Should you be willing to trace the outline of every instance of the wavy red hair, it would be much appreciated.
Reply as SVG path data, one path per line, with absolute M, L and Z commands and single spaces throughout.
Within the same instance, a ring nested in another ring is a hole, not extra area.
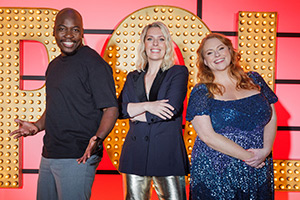
M 200 82 L 206 85 L 208 89 L 210 98 L 217 94 L 219 95 L 223 95 L 225 89 L 224 86 L 218 83 L 214 82 L 215 78 L 214 74 L 209 67 L 204 64 L 204 58 L 203 49 L 205 44 L 208 39 L 216 38 L 229 48 L 230 53 L 231 57 L 231 61 L 229 67 L 229 75 L 233 77 L 233 78 L 237 80 L 236 89 L 249 89 L 247 90 L 255 89 L 260 90 L 259 86 L 253 83 L 252 79 L 248 77 L 244 70 L 241 67 L 239 62 L 241 57 L 240 53 L 237 52 L 233 47 L 231 40 L 221 34 L 217 33 L 211 33 L 205 37 L 201 42 L 200 46 L 197 51 L 197 56 L 198 56 L 196 64 L 198 68 L 198 75 Z

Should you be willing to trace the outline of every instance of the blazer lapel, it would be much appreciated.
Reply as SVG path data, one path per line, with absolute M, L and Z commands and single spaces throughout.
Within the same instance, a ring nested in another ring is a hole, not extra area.
M 133 81 L 135 93 L 137 96 L 140 102 L 143 102 L 148 101 L 146 94 L 145 87 L 144 77 L 147 72 L 148 66 L 146 66 L 145 71 L 143 71 L 134 75 L 133 77 Z M 157 74 L 155 78 L 151 87 L 149 97 L 149 101 L 156 101 L 157 99 L 159 89 L 162 83 L 164 78 L 166 75 L 168 70 L 164 71 L 163 73 L 161 69 L 160 69 Z
M 139 73 L 134 76 L 133 77 L 134 89 L 137 96 L 140 102 L 143 102 L 147 101 L 146 92 L 145 93 L 144 77 L 146 72 L 144 71 Z

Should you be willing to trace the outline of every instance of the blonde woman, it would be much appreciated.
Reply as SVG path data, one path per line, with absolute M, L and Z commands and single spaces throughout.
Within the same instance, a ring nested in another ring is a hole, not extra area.
M 123 178 L 126 200 L 143 200 L 150 199 L 150 190 L 151 182 L 153 182 L 156 192 L 160 200 L 167 199 L 181 200 L 186 199 L 185 188 L 185 177 L 188 173 L 188 161 L 182 135 L 182 119 L 183 103 L 186 96 L 187 89 L 188 71 L 185 66 L 174 65 L 174 52 L 173 43 L 169 32 L 166 26 L 160 22 L 155 22 L 146 26 L 142 31 L 139 49 L 139 58 L 136 71 L 129 73 L 121 95 L 119 99 L 120 103 L 120 109 L 121 118 L 130 118 L 130 128 L 124 143 L 120 160 L 119 171 L 123 174 Z

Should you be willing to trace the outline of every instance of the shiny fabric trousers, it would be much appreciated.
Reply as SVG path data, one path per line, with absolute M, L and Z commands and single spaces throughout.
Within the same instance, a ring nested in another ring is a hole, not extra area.
M 142 176 L 131 174 L 122 174 L 125 194 L 125 200 L 149 200 L 151 196 L 151 186 L 152 180 L 156 193 L 160 200 L 186 200 L 185 176 L 164 176 L 160 177 L 154 176 Z

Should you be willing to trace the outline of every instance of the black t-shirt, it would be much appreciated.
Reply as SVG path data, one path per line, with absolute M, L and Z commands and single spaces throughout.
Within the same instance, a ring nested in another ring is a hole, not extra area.
M 83 155 L 91 137 L 94 136 L 98 128 L 103 114 L 102 109 L 108 107 L 117 107 L 117 103 L 115 93 L 115 87 L 111 68 L 96 51 L 87 46 L 83 46 L 73 56 L 59 56 L 50 63 L 46 72 L 46 114 L 45 131 L 43 152 L 42 155 L 47 158 L 78 158 Z

